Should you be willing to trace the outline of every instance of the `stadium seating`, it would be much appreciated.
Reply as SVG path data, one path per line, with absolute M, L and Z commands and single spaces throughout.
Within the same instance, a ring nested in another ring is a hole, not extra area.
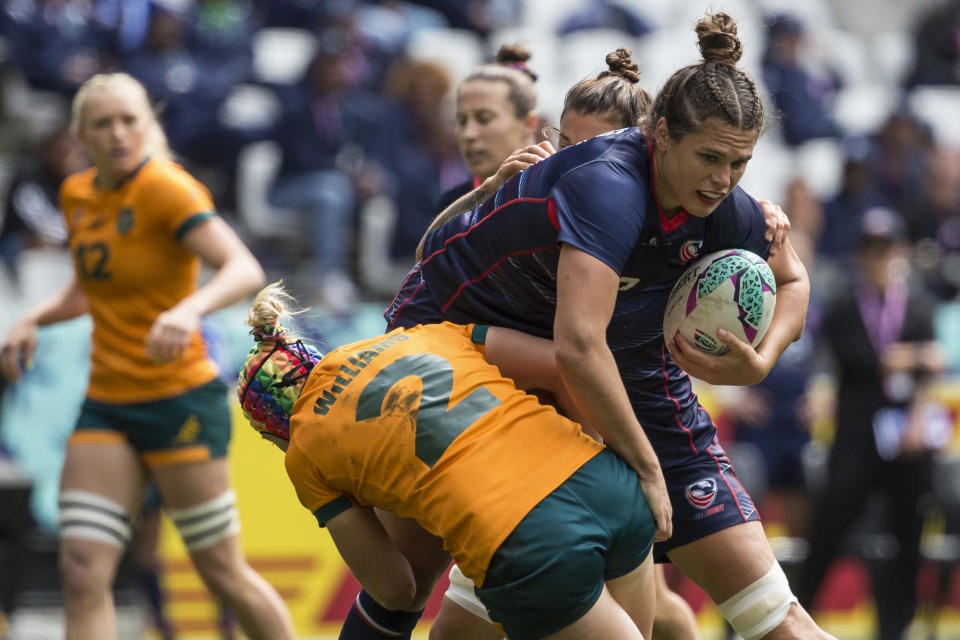
M 299 236 L 299 214 L 296 210 L 275 208 L 269 203 L 269 191 L 279 170 L 281 159 L 281 150 L 275 141 L 266 140 L 249 145 L 242 149 L 238 158 L 237 192 L 236 197 L 239 217 L 248 232 L 259 238 L 294 237 Z
M 952 86 L 922 86 L 914 89 L 909 95 L 908 104 L 915 114 L 932 126 L 935 138 L 939 141 L 949 146 L 955 146 L 960 145 L 960 87 Z
M 420 29 L 413 34 L 406 48 L 407 55 L 415 60 L 429 60 L 443 65 L 449 74 L 452 82 L 457 83 L 486 60 L 485 51 L 483 43 L 477 34 L 469 31 L 457 29 Z
M 292 84 L 299 80 L 317 49 L 318 41 L 314 33 L 305 29 L 278 27 L 269 27 L 259 30 L 253 37 L 253 80 L 278 84 Z

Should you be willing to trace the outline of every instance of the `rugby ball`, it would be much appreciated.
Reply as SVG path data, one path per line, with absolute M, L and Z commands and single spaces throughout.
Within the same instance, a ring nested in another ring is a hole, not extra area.
M 701 350 L 718 355 L 727 352 L 730 348 L 717 338 L 717 329 L 724 328 L 755 348 L 762 341 L 771 321 L 775 304 L 776 284 L 774 276 L 766 261 L 752 252 L 741 249 L 730 249 L 712 253 L 702 257 L 688 267 L 671 291 L 665 310 L 663 322 L 663 334 L 667 345 L 674 342 L 677 332 Z

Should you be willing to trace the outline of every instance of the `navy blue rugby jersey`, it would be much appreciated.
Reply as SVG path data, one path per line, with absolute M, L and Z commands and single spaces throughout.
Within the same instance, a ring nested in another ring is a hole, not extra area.
M 745 248 L 767 258 L 764 214 L 753 199 L 737 187 L 707 218 L 699 218 L 682 211 L 667 219 L 655 201 L 651 175 L 652 158 L 644 136 L 638 127 L 605 134 L 566 148 L 521 172 L 478 208 L 457 217 L 428 236 L 421 261 L 414 267 L 385 316 L 389 326 L 407 326 L 435 316 L 458 323 L 474 322 L 509 327 L 551 339 L 556 305 L 556 277 L 560 245 L 565 242 L 598 258 L 619 274 L 621 284 L 607 336 L 635 412 L 666 466 L 704 450 L 712 440 L 715 428 L 692 392 L 688 376 L 672 362 L 662 340 L 662 317 L 670 290 L 690 262 L 700 255 L 727 248 Z M 671 447 L 678 455 L 664 458 L 663 447 Z

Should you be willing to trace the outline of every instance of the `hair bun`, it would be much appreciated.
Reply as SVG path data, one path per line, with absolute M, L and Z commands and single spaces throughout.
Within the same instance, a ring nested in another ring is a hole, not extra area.
M 518 70 L 528 76 L 531 80 L 535 82 L 538 76 L 529 68 L 526 62 L 531 56 L 530 52 L 520 44 L 514 44 L 510 45 L 502 45 L 499 49 L 496 55 L 495 61 L 498 65 Z
M 609 70 L 607 73 L 621 76 L 630 82 L 635 83 L 639 82 L 639 66 L 632 59 L 632 52 L 626 48 L 618 48 L 617 50 L 608 54 L 605 60 Z
M 531 53 L 521 45 L 519 43 L 502 45 L 498 50 L 495 59 L 496 63 L 503 65 L 508 65 L 512 63 L 523 63 L 530 59 Z
M 698 22 L 695 28 L 698 38 L 698 47 L 705 62 L 714 62 L 726 64 L 733 66 L 739 61 L 742 55 L 742 45 L 737 35 L 737 25 L 735 20 L 726 13 L 719 12 L 714 14 L 709 14 Z

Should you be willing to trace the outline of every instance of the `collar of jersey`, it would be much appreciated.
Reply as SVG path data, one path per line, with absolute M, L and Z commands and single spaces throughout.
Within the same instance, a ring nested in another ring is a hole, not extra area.
M 656 192 L 655 184 L 654 157 L 651 141 L 647 140 L 647 145 L 649 157 L 649 181 L 652 194 L 658 213 L 659 220 L 662 231 L 667 234 L 677 229 L 689 219 L 691 214 L 684 209 L 682 209 L 668 220 L 659 202 Z
M 120 179 L 116 185 L 110 190 L 116 191 L 122 188 L 135 177 L 144 166 L 152 159 L 148 156 L 139 163 L 136 168 Z M 94 178 L 94 185 L 99 189 L 101 188 L 99 182 L 99 173 Z

